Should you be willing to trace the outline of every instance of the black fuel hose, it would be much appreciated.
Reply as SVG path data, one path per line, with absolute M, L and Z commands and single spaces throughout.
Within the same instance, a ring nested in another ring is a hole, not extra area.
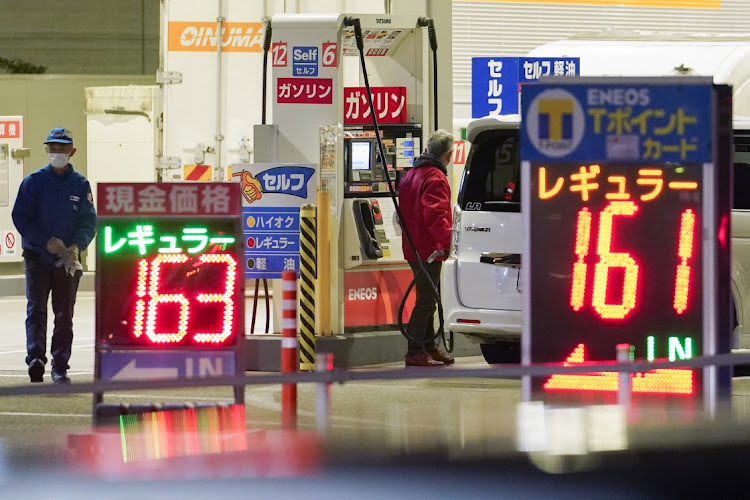
M 359 18 L 348 17 L 344 18 L 344 25 L 354 27 L 355 39 L 359 53 L 363 77 L 375 134 L 380 156 L 385 166 L 387 183 L 391 197 L 394 203 L 396 213 L 404 235 L 411 250 L 417 257 L 419 265 L 419 271 L 427 275 L 433 294 L 436 299 L 439 318 L 439 328 L 430 339 L 417 339 L 410 336 L 403 322 L 403 313 L 406 301 L 416 281 L 416 275 L 408 287 L 401 302 L 398 313 L 398 325 L 401 332 L 404 337 L 417 343 L 433 341 L 439 337 L 441 337 L 446 348 L 450 353 L 453 348 L 452 336 L 449 346 L 445 341 L 443 311 L 438 287 L 431 279 L 419 255 L 408 231 L 398 203 L 395 188 L 388 172 L 385 150 L 381 138 L 369 82 L 366 66 L 360 20 Z M 433 21 L 431 38 L 435 39 L 434 49 L 437 48 Z M 435 122 L 437 130 L 437 109 L 435 109 Z M 435 77 L 435 94 L 436 92 L 437 81 Z M 428 18 L 420 18 L 421 21 Z
M 433 18 L 421 17 L 418 20 L 418 26 L 427 27 L 430 47 L 433 55 L 433 98 L 434 120 L 434 130 L 439 130 L 438 119 L 438 71 L 437 50 L 438 46 L 434 22 Z
M 268 68 L 267 64 L 268 54 L 271 45 L 272 33 L 272 27 L 270 18 L 265 20 L 263 46 L 263 57 L 262 80 L 262 114 L 261 123 L 266 125 L 267 95 L 267 74 Z

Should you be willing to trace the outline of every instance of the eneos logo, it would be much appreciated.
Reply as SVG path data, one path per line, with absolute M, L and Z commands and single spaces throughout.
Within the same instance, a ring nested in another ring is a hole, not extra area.
M 585 117 L 581 105 L 573 95 L 562 89 L 550 89 L 542 92 L 533 100 L 526 115 L 526 131 L 531 142 L 538 151 L 550 157 L 557 158 L 565 156 L 575 150 L 583 138 L 585 127 Z
M 365 300 L 376 300 L 378 296 L 378 291 L 377 287 L 364 287 L 360 288 L 348 289 L 348 301 Z
M 215 52 L 217 43 L 216 22 L 169 22 L 168 29 L 168 51 Z M 252 23 L 237 23 L 223 22 L 221 30 L 221 41 L 222 51 L 233 52 L 262 52 L 263 26 L 262 22 Z

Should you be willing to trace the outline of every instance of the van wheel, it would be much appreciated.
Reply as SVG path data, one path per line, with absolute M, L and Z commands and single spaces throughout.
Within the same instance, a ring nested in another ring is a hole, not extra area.
M 499 342 L 488 344 L 481 344 L 480 347 L 484 358 L 488 364 L 500 364 L 511 363 L 520 364 L 521 359 L 520 352 L 520 342 L 501 341 Z

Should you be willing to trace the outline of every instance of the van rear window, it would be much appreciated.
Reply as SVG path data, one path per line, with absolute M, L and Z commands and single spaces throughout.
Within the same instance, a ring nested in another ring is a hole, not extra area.
M 472 144 L 465 170 L 458 201 L 463 210 L 476 210 L 510 212 L 520 212 L 520 169 L 519 136 L 517 128 L 512 130 L 492 130 L 480 134 Z

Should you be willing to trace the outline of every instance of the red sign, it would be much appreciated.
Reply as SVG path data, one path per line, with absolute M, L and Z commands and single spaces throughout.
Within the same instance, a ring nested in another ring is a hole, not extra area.
M 454 141 L 454 153 L 453 164 L 456 165 L 465 164 L 466 160 L 466 142 L 462 140 Z
M 378 325 L 392 325 L 398 323 L 398 309 L 401 301 L 413 277 L 411 270 L 366 271 L 350 271 L 345 273 L 344 282 L 344 327 L 352 327 Z M 413 291 L 405 305 L 403 322 L 407 323 L 415 302 L 415 296 Z
M 200 184 L 190 183 L 100 183 L 98 187 L 98 200 L 97 211 L 100 216 L 123 216 L 146 215 L 177 216 L 239 216 L 241 208 L 239 184 L 230 182 L 213 182 Z
M 287 47 L 287 43 L 275 42 L 272 45 L 271 53 L 272 51 L 272 65 L 275 67 L 286 67 L 288 59 L 287 54 L 288 54 Z
M 373 104 L 377 114 L 378 124 L 395 124 L 406 123 L 407 119 L 406 100 L 406 87 L 371 87 Z M 345 109 L 344 124 L 366 124 L 371 123 L 372 119 L 365 87 L 344 87 L 344 103 Z
M 322 67 L 338 67 L 337 50 L 337 43 L 333 42 L 328 43 L 322 43 L 322 58 L 321 63 Z
M 13 121 L 0 121 L 0 138 L 9 139 L 16 138 L 20 138 L 21 130 L 20 121 L 15 120 Z
M 277 82 L 277 103 L 316 104 L 332 104 L 333 91 L 331 78 L 279 78 Z
M 371 48 L 367 50 L 366 56 L 384 56 L 388 53 L 388 48 Z

